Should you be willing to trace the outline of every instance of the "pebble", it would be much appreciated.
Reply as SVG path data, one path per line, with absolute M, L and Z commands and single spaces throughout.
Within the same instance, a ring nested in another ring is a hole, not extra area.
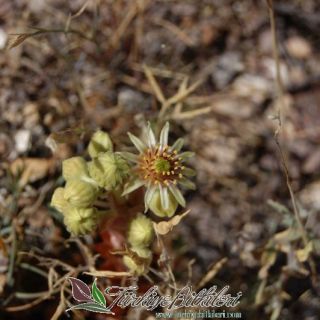
M 236 52 L 227 52 L 219 58 L 218 62 L 213 71 L 211 76 L 212 80 L 215 84 L 218 89 L 221 89 L 228 85 L 238 73 L 240 73 L 244 68 L 243 61 L 242 63 L 241 56 Z
M 122 88 L 119 93 L 118 96 L 118 105 L 124 107 L 127 111 L 131 112 L 135 112 L 148 109 L 149 105 L 149 103 L 148 102 L 140 92 L 133 90 L 129 88 Z
M 19 153 L 23 153 L 27 151 L 30 145 L 31 133 L 29 130 L 22 129 L 17 131 L 14 138 L 15 142 L 15 147 L 17 152 Z
M 289 54 L 294 58 L 299 59 L 304 59 L 309 58 L 312 52 L 312 49 L 309 42 L 303 38 L 298 36 L 293 36 L 288 39 L 285 44 Z
M 5 48 L 7 42 L 7 38 L 8 38 L 7 34 L 1 27 L 0 29 L 0 50 Z

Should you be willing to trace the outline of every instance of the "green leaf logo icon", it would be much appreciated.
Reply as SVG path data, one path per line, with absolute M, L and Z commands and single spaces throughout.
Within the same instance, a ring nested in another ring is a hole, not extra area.
M 96 281 L 97 283 L 97 279 L 96 278 L 92 286 L 92 295 L 94 300 L 99 304 L 105 307 L 106 307 L 106 300 L 104 295 L 101 291 L 97 286 Z

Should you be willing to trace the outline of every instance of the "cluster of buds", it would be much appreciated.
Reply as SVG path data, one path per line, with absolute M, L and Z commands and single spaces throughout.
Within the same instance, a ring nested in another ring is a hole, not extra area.
M 169 218 L 174 215 L 179 205 L 185 208 L 186 202 L 178 186 L 193 190 L 195 186 L 188 178 L 194 175 L 194 171 L 186 167 L 184 162 L 194 154 L 190 152 L 180 152 L 183 146 L 183 139 L 178 139 L 172 146 L 168 145 L 169 123 L 165 123 L 157 140 L 149 122 L 142 139 L 128 132 L 130 140 L 138 150 L 138 154 L 127 152 L 114 152 L 112 142 L 108 134 L 102 131 L 96 132 L 92 137 L 88 146 L 88 152 L 91 160 L 87 161 L 81 157 L 73 157 L 62 162 L 62 173 L 66 183 L 64 188 L 57 188 L 53 195 L 51 205 L 63 214 L 65 224 L 69 232 L 74 235 L 90 233 L 98 226 L 100 219 L 105 216 L 105 212 L 100 211 L 95 207 L 95 203 L 100 194 L 104 192 L 120 195 L 125 201 L 130 193 L 139 188 L 144 189 L 144 198 L 145 214 L 149 210 L 156 216 L 163 218 Z M 130 223 L 127 236 L 128 248 L 123 259 L 124 263 L 132 273 L 140 275 L 147 271 L 152 259 L 151 247 L 154 237 L 154 232 L 152 220 L 140 212 Z
M 51 205 L 63 214 L 65 224 L 67 229 L 71 234 L 76 235 L 86 234 L 92 232 L 98 225 L 100 220 L 106 213 L 95 208 L 94 204 L 98 196 L 105 190 L 110 190 L 116 187 L 129 174 L 129 167 L 126 161 L 119 155 L 113 152 L 113 148 L 112 143 L 108 134 L 99 130 L 93 136 L 88 146 L 88 152 L 92 160 L 88 162 L 83 157 L 73 157 L 62 162 L 62 175 L 66 182 L 65 187 L 56 188 L 52 198 Z

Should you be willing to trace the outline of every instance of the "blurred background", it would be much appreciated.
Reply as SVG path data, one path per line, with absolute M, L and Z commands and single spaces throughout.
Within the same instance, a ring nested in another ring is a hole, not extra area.
M 52 192 L 61 181 L 61 161 L 71 156 L 84 154 L 90 132 L 98 128 L 108 131 L 118 147 L 127 144 L 127 130 L 138 133 L 143 119 L 156 119 L 161 106 L 150 77 L 151 73 L 167 99 L 183 91 L 183 96 L 171 106 L 172 140 L 184 136 L 187 149 L 197 153 L 191 164 L 197 172 L 197 190 L 186 195 L 190 213 L 168 237 L 167 245 L 178 280 L 184 284 L 189 280 L 196 285 L 219 260 L 221 264 L 215 276 L 207 279 L 206 284 L 230 285 L 232 292 L 243 291 L 243 296 L 239 308 L 244 319 L 320 319 L 319 283 L 315 280 L 319 271 L 320 235 L 319 211 L 320 206 L 320 4 L 318 0 L 274 1 L 280 68 L 285 92 L 281 141 L 298 207 L 308 239 L 308 246 L 303 240 L 296 222 L 274 135 L 277 125 L 277 91 L 268 5 L 266 1 L 200 0 L 72 0 L 0 0 L 0 304 L 0 319 L 50 319 L 59 302 L 59 292 L 54 292 L 49 300 L 19 309 L 7 309 L 28 304 L 40 296 L 24 295 L 24 292 L 47 292 L 47 280 L 30 270 L 30 266 L 42 267 L 37 259 L 27 259 L 18 252 L 33 252 L 42 256 L 67 261 L 73 265 L 82 262 L 77 246 L 66 246 L 64 240 L 69 237 L 58 214 L 49 205 Z M 89 314 L 85 319 L 106 319 Z

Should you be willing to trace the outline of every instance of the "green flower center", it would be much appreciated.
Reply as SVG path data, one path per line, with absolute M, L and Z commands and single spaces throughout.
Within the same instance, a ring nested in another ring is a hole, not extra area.
M 166 172 L 170 170 L 170 162 L 168 160 L 161 158 L 159 158 L 155 160 L 154 167 L 157 173 L 161 173 Z

